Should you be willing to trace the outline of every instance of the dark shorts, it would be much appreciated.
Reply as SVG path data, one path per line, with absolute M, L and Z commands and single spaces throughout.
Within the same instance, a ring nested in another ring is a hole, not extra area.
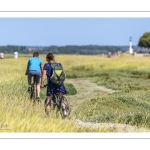
M 59 86 L 50 82 L 49 83 L 47 87 L 47 93 L 46 91 L 47 96 L 53 96 L 56 91 L 58 91 L 64 94 L 68 94 L 68 93 L 64 85 L 64 83 L 63 83 Z
M 35 76 L 35 80 L 37 84 L 40 82 L 41 74 L 39 71 L 29 71 L 28 73 L 28 77 L 31 78 L 34 76 Z

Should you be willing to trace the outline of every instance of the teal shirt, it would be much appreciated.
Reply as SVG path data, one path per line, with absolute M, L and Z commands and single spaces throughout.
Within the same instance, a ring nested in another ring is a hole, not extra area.
M 33 71 L 32 70 L 41 72 L 40 65 L 42 65 L 42 63 L 41 59 L 40 59 L 37 57 L 32 57 L 34 58 L 30 58 L 28 62 L 29 66 L 29 71 Z

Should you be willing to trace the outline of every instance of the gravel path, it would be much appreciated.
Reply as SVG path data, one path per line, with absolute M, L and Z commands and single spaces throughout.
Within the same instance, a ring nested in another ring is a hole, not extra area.
M 80 120 L 75 120 L 75 123 L 78 128 L 85 127 L 93 129 L 100 129 L 101 131 L 118 132 L 148 132 L 150 131 L 143 128 L 138 128 L 135 126 L 128 125 L 124 124 L 120 124 L 106 123 L 100 123 L 88 122 L 84 122 Z

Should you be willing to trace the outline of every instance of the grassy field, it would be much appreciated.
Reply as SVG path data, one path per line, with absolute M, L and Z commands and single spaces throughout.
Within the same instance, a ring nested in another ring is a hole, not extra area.
M 70 79 L 89 78 L 91 82 L 95 83 L 99 86 L 103 86 L 117 91 L 119 91 L 111 94 L 107 94 L 84 101 L 78 108 L 71 113 L 71 118 L 66 120 L 62 120 L 61 117 L 56 117 L 54 110 L 49 117 L 45 116 L 43 105 L 33 107 L 30 102 L 29 96 L 27 92 L 27 77 L 24 75 L 26 70 L 27 62 L 31 55 L 20 55 L 16 61 L 12 55 L 5 55 L 5 59 L 0 60 L 0 94 L 1 98 L 0 103 L 0 132 L 109 132 L 109 129 L 105 128 L 92 129 L 83 127 L 79 128 L 75 126 L 74 119 L 79 119 L 88 122 L 98 122 L 109 123 L 134 125 L 141 128 L 142 127 L 150 130 L 150 86 L 149 82 L 150 76 L 150 57 L 136 57 L 129 55 L 124 55 L 120 57 L 114 57 L 108 58 L 105 56 L 95 55 L 91 56 L 79 55 L 56 55 L 55 60 L 62 63 L 63 66 L 67 75 L 66 81 Z M 67 89 L 70 95 L 76 95 L 78 94 L 73 84 L 69 84 L 65 83 Z M 41 98 L 44 102 L 46 92 L 44 88 L 41 91 Z M 46 63 L 44 55 L 40 55 L 44 65 Z M 117 128 L 116 130 L 113 132 L 117 132 Z

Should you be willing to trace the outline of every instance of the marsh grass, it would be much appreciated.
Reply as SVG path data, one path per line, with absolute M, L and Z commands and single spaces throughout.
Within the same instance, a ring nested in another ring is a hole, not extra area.
M 89 100 L 81 104 L 75 112 L 74 112 L 76 117 L 84 121 L 99 122 L 107 122 L 127 124 L 134 125 L 141 127 L 150 128 L 150 108 L 150 94 L 149 96 L 150 91 L 149 76 L 150 72 L 149 67 L 149 63 L 150 59 L 145 57 L 137 58 L 133 56 L 124 56 L 120 58 L 116 57 L 108 59 L 101 59 L 101 63 L 103 67 L 98 67 L 97 63 L 95 63 L 95 68 L 91 71 L 94 71 L 92 80 L 91 81 L 96 83 L 100 86 L 104 86 L 111 89 L 118 91 L 118 92 L 97 98 Z M 88 72 L 86 75 L 91 77 Z M 89 66 L 88 64 L 85 68 Z
M 29 95 L 27 92 L 27 78 L 25 75 L 25 73 L 28 57 L 20 57 L 16 60 L 15 60 L 10 56 L 6 56 L 4 60 L 1 60 L 0 65 L 0 98 L 0 132 L 63 132 L 61 133 L 70 132 L 92 132 L 96 130 L 94 130 L 87 128 L 80 128 L 76 127 L 73 121 L 68 119 L 64 120 L 62 119 L 60 115 L 56 115 L 56 111 L 55 110 L 51 110 L 50 116 L 46 116 L 44 110 L 44 106 L 43 101 L 45 97 L 46 90 L 44 89 L 41 90 L 41 96 L 42 104 L 33 106 L 33 104 L 30 100 Z M 76 90 L 72 84 L 66 84 L 67 89 L 70 94 L 76 94 Z M 96 129 L 98 130 L 97 131 L 102 131 L 100 130 Z
M 132 77 L 134 76 L 127 75 L 116 73 L 109 73 L 111 74 L 107 74 L 107 75 L 95 78 L 93 78 L 93 82 L 97 83 L 99 85 L 105 86 L 112 89 L 117 90 L 126 91 L 143 90 L 149 90 L 150 88 L 149 80 L 148 77 L 145 76 L 145 78 L 141 77 L 136 77 L 138 76 Z
M 1 125 L 7 125 L 7 129 L 0 130 L 2 132 L 107 132 L 111 131 L 107 128 L 91 129 L 85 127 L 77 128 L 72 120 L 77 118 L 84 121 L 99 122 L 107 122 L 120 123 L 134 125 L 141 127 L 150 128 L 150 115 L 149 109 L 150 105 L 149 84 L 150 72 L 149 68 L 150 60 L 148 57 L 141 57 L 140 59 L 133 56 L 125 55 L 121 57 L 114 57 L 108 58 L 104 56 L 97 55 L 93 56 L 73 55 L 56 55 L 55 60 L 61 62 L 67 75 L 66 78 L 70 78 L 91 77 L 93 82 L 95 82 L 99 85 L 107 87 L 112 89 L 116 89 L 120 91 L 120 92 L 115 93 L 92 99 L 82 103 L 72 114 L 72 118 L 67 120 L 62 120 L 60 116 L 56 116 L 55 111 L 51 111 L 50 116 L 46 117 L 44 111 L 44 105 L 40 105 L 32 106 L 27 92 L 27 78 L 24 74 L 26 69 L 27 61 L 30 57 L 29 55 L 25 56 L 21 55 L 17 60 L 13 60 L 13 56 L 9 55 L 10 56 L 5 55 L 5 59 L 1 60 L 0 65 L 0 98 L 1 96 L 0 105 L 0 111 Z M 66 84 L 67 89 L 71 95 L 77 94 L 76 90 L 72 84 Z M 41 89 L 41 95 L 42 103 L 45 98 L 46 89 Z M 40 56 L 44 65 L 45 61 L 45 55 Z M 117 130 L 113 132 L 117 132 Z
M 120 93 L 115 93 L 105 96 L 93 99 L 90 100 L 83 103 L 76 111 L 76 116 L 82 120 L 84 121 L 99 122 L 106 122 L 127 124 L 134 125 L 141 127 L 150 128 L 150 109 L 149 111 L 150 106 L 150 102 L 149 95 L 147 92 L 144 91 L 139 94 L 138 92 L 129 93 L 125 93 L 119 92 Z

